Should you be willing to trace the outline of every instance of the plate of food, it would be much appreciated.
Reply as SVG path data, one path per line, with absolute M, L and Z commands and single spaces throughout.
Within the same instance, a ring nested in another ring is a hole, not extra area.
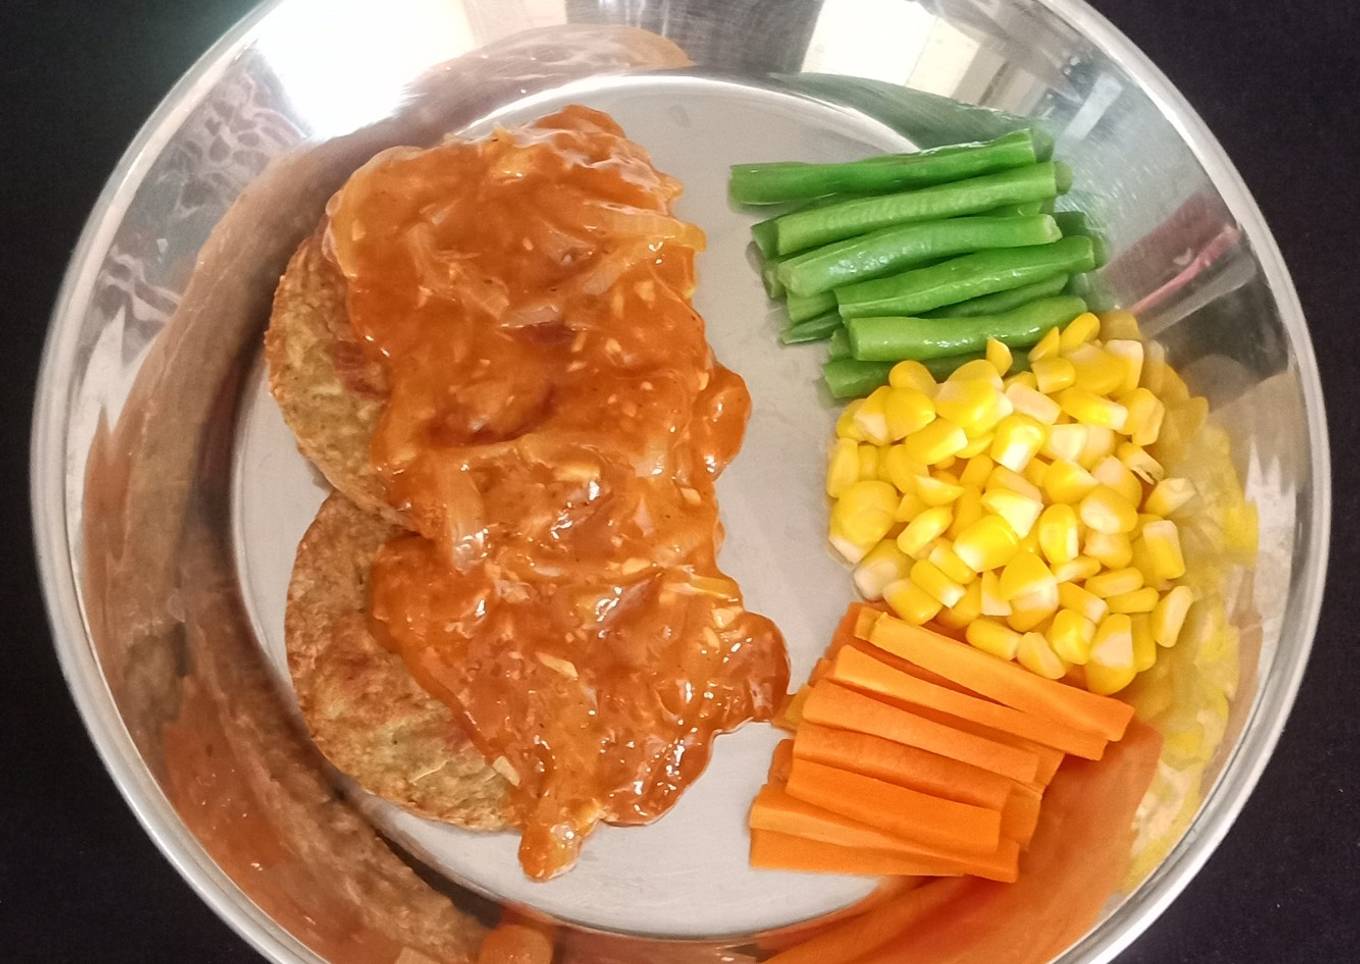
M 341 5 L 326 43 L 303 40 L 317 5 L 291 0 L 263 7 L 212 50 L 153 117 L 93 215 L 55 314 L 35 416 L 35 514 L 59 652 L 97 745 L 147 830 L 210 903 L 265 954 L 280 960 L 673 961 L 1037 961 L 1112 957 L 1174 897 L 1226 831 L 1275 743 L 1305 662 L 1326 561 L 1327 449 L 1315 365 L 1290 280 L 1254 205 L 1214 141 L 1156 71 L 1092 12 L 1076 4 L 874 4 L 883 30 L 870 31 L 857 4 L 749 4 L 637 19 L 561 3 Z

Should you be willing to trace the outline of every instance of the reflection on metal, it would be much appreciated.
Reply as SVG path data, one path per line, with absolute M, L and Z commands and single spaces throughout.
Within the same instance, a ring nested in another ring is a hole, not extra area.
M 1320 601 L 1329 514 L 1328 460 L 1320 388 L 1298 301 L 1261 216 L 1221 151 L 1171 85 L 1101 18 L 1075 0 L 937 0 L 884 3 L 879 23 L 857 1 L 703 0 L 395 0 L 382 4 L 281 0 L 260 11 L 221 42 L 173 92 L 129 151 L 91 216 L 54 314 L 35 413 L 33 499 L 39 554 L 58 650 L 77 702 L 114 778 L 150 833 L 204 899 L 266 955 L 279 960 L 465 960 L 495 909 L 403 860 L 333 788 L 328 771 L 283 709 L 241 607 L 227 524 L 226 491 L 234 410 L 280 268 L 348 171 L 391 143 L 425 143 L 529 94 L 597 75 L 695 65 L 777 86 L 798 85 L 800 71 L 853 75 L 1041 120 L 1086 180 L 1071 201 L 1091 213 L 1114 251 L 1101 283 L 1112 301 L 1141 305 L 1150 327 L 1218 404 L 1261 516 L 1264 547 L 1250 595 L 1261 624 L 1242 628 L 1259 650 L 1258 674 L 1235 706 L 1231 745 L 1192 832 L 1149 879 L 1072 952 L 1073 959 L 1107 959 L 1133 939 L 1180 890 L 1226 832 L 1272 749 L 1299 683 Z M 968 136 L 1009 119 L 906 96 L 910 110 L 883 117 L 884 89 L 858 104 L 811 75 L 801 80 L 810 95 L 889 122 L 922 144 Z M 675 944 L 565 930 L 561 943 L 568 960 L 718 960 L 714 945 Z M 723 960 L 751 959 L 755 945 L 738 942 Z

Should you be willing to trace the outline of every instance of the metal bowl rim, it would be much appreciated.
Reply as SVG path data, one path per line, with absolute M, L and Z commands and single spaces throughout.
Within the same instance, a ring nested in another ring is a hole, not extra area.
M 196 102 L 195 94 L 216 80 L 269 14 L 288 0 L 264 0 L 233 26 L 196 61 L 156 107 L 119 160 L 87 219 L 54 302 L 37 381 L 30 453 L 31 505 L 38 567 L 54 643 L 62 670 L 87 731 L 121 795 L 167 860 L 225 923 L 266 958 L 280 962 L 321 960 L 256 906 L 218 866 L 185 827 L 147 770 L 116 709 L 89 641 L 69 556 L 64 479 L 67 412 L 64 403 L 75 324 L 93 269 L 91 255 L 118 222 L 157 145 L 176 129 L 175 120 Z M 1068 951 L 1067 957 L 1109 961 L 1131 944 L 1175 899 L 1221 843 L 1258 781 L 1280 737 L 1301 683 L 1319 619 L 1329 550 L 1331 480 L 1327 425 L 1319 371 L 1300 301 L 1275 239 L 1240 175 L 1202 119 L 1161 70 L 1118 29 L 1083 0 L 1038 0 L 1133 78 L 1188 145 L 1246 233 L 1276 301 L 1298 365 L 1309 439 L 1313 500 L 1297 593 L 1296 651 L 1292 662 L 1271 666 L 1236 747 L 1185 836 L 1125 904 L 1116 927 L 1108 920 Z

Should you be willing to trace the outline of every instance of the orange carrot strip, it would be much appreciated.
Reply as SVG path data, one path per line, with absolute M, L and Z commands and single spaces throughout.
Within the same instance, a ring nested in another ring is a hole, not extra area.
M 1017 842 L 1020 847 L 1027 847 L 1037 826 L 1041 810 L 1042 794 L 1023 785 L 1013 784 L 1013 790 L 1001 812 L 1001 832 L 1003 837 Z
M 1020 785 L 992 772 L 936 754 L 866 734 L 805 722 L 793 744 L 793 755 L 890 782 L 933 795 L 991 809 L 1002 809 L 1014 787 Z
M 838 846 L 774 831 L 752 828 L 751 833 L 750 862 L 753 867 L 763 869 L 869 876 L 961 876 L 959 865 L 921 857 Z
M 877 659 L 854 649 L 845 648 L 836 655 L 831 674 L 832 679 L 859 690 L 934 709 L 1088 759 L 1099 760 L 1107 743 L 1101 737 L 996 703 L 939 687 L 893 669 Z
M 925 719 L 1034 755 L 1037 760 L 1035 781 L 1022 781 L 1045 786 L 1050 782 L 1065 757 L 1061 751 L 1000 730 L 927 707 L 917 705 L 909 707 L 909 711 Z
M 1000 842 L 1000 812 L 934 797 L 878 780 L 795 757 L 786 789 L 792 797 L 933 848 L 968 854 L 986 854 L 996 851 Z
M 772 721 L 776 727 L 795 732 L 802 720 L 802 708 L 808 696 L 809 688 L 804 685 L 797 693 L 786 699 Z
M 767 774 L 767 779 L 774 783 L 786 783 L 792 762 L 794 741 L 786 739 L 777 744 L 773 751 L 770 765 Z
M 930 913 L 913 915 L 889 937 L 861 943 L 854 964 L 995 964 L 1040 964 L 1057 958 L 1095 923 L 1126 871 L 1130 855 L 1133 817 L 1153 778 L 1161 751 L 1161 739 L 1155 730 L 1134 721 L 1121 742 L 1112 745 L 1101 763 L 1071 760 L 1046 793 L 1038 827 L 1024 859 L 1024 870 L 1017 882 L 1006 886 L 983 881 L 934 881 L 911 892 L 917 900 L 931 904 Z M 850 933 L 863 916 L 846 922 L 838 929 Z M 796 960 L 819 963 L 824 958 L 804 957 Z
M 851 919 L 769 959 L 765 964 L 848 964 L 866 954 L 882 947 L 913 927 L 917 922 L 931 917 L 949 906 L 970 888 L 969 882 L 961 880 L 939 880 L 914 889 L 862 915 Z
M 811 722 L 870 734 L 968 763 L 1020 782 L 1030 782 L 1036 778 L 1038 763 L 1036 754 L 966 732 L 963 728 L 947 725 L 928 719 L 922 713 L 910 712 L 825 680 L 815 685 L 803 709 L 804 718 Z
M 870 641 L 876 646 L 962 684 L 978 693 L 1017 709 L 1098 734 L 1109 740 L 1120 740 L 1132 717 L 1134 708 L 1129 704 L 1035 675 L 1018 665 L 922 629 L 890 616 L 884 616 L 875 622 Z
M 809 677 L 809 682 L 814 684 L 822 678 L 829 674 L 833 668 L 833 664 L 831 660 L 826 658 L 820 658 L 816 663 Z
M 859 606 L 855 611 L 855 620 L 852 632 L 853 636 L 860 639 L 868 639 L 870 633 L 878 618 L 884 614 L 880 610 L 867 606 Z

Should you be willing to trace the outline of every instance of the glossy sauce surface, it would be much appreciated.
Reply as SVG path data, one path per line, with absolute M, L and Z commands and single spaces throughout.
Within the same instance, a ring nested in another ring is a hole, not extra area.
M 738 586 L 716 568 L 719 526 L 713 481 L 739 449 L 750 403 L 743 381 L 713 360 L 701 320 L 689 303 L 703 232 L 669 214 L 680 189 L 603 113 L 570 106 L 525 128 L 498 131 L 485 140 L 385 152 L 359 170 L 332 202 L 327 246 L 346 279 L 349 317 L 365 349 L 386 371 L 390 394 L 371 449 L 392 500 L 418 532 L 384 546 L 372 572 L 372 626 L 432 693 L 449 703 L 488 760 L 510 781 L 525 873 L 543 880 L 571 866 L 595 823 L 641 824 L 661 816 L 705 767 L 714 735 L 771 714 L 787 687 L 787 659 L 774 624 L 744 609 Z

